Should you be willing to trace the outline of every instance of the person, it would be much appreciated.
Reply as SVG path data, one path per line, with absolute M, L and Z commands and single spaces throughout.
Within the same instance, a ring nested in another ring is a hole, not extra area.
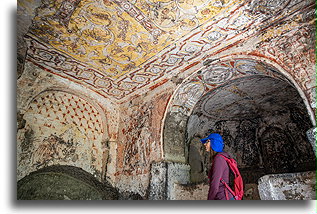
M 204 145 L 207 152 L 211 152 L 212 158 L 213 156 L 212 166 L 208 174 L 209 180 L 209 187 L 208 196 L 207 200 L 235 200 L 233 196 L 229 190 L 225 186 L 221 181 L 222 180 L 228 184 L 229 184 L 229 174 L 230 170 L 228 165 L 225 159 L 221 155 L 226 156 L 224 157 L 230 158 L 230 155 L 226 152 L 223 151 L 224 147 L 224 143 L 221 135 L 217 133 L 212 133 L 206 138 L 200 140 Z

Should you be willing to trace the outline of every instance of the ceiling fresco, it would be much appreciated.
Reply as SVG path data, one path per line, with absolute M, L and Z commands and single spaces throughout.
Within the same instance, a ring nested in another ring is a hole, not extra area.
M 250 1 L 236 0 L 175 0 L 171 1 L 167 0 L 111 0 L 47 0 L 38 8 L 28 33 L 25 37 L 27 45 L 27 60 L 49 72 L 84 86 L 98 94 L 115 102 L 121 103 L 125 102 L 135 95 L 151 90 L 165 83 L 174 76 L 181 74 L 189 74 L 202 68 L 204 63 L 218 54 L 247 40 L 257 34 L 261 34 L 261 30 L 269 27 L 273 21 L 284 20 L 293 30 L 298 28 L 300 20 L 305 18 L 306 11 L 315 4 L 311 2 L 301 2 L 303 14 L 295 19 L 289 15 L 297 12 L 299 3 L 282 0 L 277 5 L 273 1 L 255 0 Z M 290 29 L 279 30 L 279 29 L 261 36 L 262 41 L 270 41 L 271 37 L 275 37 Z M 278 14 L 283 8 L 287 8 L 288 14 Z
M 220 13 L 225 11 L 239 1 L 225 0 L 142 0 L 134 0 L 130 1 L 122 0 L 59 0 L 50 2 L 39 9 L 30 32 L 42 41 L 50 45 L 57 50 L 67 54 L 75 59 L 86 63 L 90 66 L 96 69 L 106 76 L 115 79 L 136 68 L 150 58 L 180 38 L 199 26 L 205 23 Z

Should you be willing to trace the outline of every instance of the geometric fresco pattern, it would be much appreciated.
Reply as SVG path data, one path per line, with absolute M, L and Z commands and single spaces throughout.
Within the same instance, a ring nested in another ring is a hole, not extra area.
M 96 140 L 98 136 L 102 135 L 104 133 L 100 114 L 95 108 L 86 101 L 82 99 L 77 96 L 67 93 L 58 91 L 54 91 L 50 92 L 45 92 L 31 101 L 26 117 L 29 115 L 34 120 L 39 120 L 37 121 L 33 121 L 37 124 L 42 124 L 42 126 L 38 126 L 40 133 L 43 133 L 45 127 L 56 130 L 59 127 L 74 125 L 90 140 Z
M 45 91 L 32 99 L 28 106 L 28 108 L 23 117 L 25 121 L 25 127 L 18 130 L 18 162 L 21 166 L 18 172 L 18 177 L 22 177 L 31 172 L 28 170 L 34 171 L 45 166 L 70 164 L 81 168 L 91 173 L 101 179 L 103 162 L 104 147 L 103 143 L 104 139 L 104 126 L 102 122 L 102 117 L 96 108 L 84 99 L 67 92 L 56 90 Z
M 28 44 L 28 59 L 36 64 L 53 73 L 68 79 L 85 85 L 99 94 L 106 97 L 115 98 L 115 100 L 120 100 L 129 95 L 146 86 L 154 85 L 158 83 L 163 79 L 162 77 L 183 68 L 187 69 L 197 64 L 199 60 L 208 53 L 212 51 L 218 50 L 223 48 L 224 44 L 229 44 L 240 31 L 246 32 L 249 25 L 254 22 L 243 13 L 243 8 L 236 4 L 229 10 L 235 10 L 234 13 L 227 17 L 221 17 L 213 21 L 206 26 L 202 26 L 194 31 L 191 36 L 184 37 L 172 45 L 159 52 L 147 61 L 134 68 L 126 74 L 116 78 L 97 68 L 67 55 L 63 53 L 64 51 L 54 48 L 54 46 L 48 45 L 49 41 L 45 41 L 41 36 L 41 32 L 34 30 L 29 33 L 26 37 Z M 189 64 L 192 60 L 195 63 Z M 225 28 L 231 28 L 227 31 Z M 226 40 L 232 40 L 227 43 Z

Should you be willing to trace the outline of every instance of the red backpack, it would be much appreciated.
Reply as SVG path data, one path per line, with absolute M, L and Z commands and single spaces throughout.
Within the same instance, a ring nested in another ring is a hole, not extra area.
M 232 194 L 234 196 L 235 200 L 242 200 L 244 192 L 243 187 L 243 181 L 237 165 L 237 162 L 232 158 L 228 158 L 220 154 L 218 154 L 218 155 L 223 157 L 226 161 L 234 175 L 234 191 L 230 188 L 228 184 L 221 178 L 221 181 Z M 226 197 L 228 201 L 229 199 L 228 194 L 226 194 Z

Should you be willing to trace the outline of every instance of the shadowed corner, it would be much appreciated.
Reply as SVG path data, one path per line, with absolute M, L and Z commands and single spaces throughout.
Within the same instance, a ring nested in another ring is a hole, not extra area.
M 10 112 L 8 112 L 9 117 L 8 126 L 10 127 L 9 142 L 9 157 L 10 157 L 9 161 L 10 165 L 9 169 L 12 170 L 7 174 L 10 176 L 9 193 L 10 202 L 14 205 L 16 205 L 17 181 L 16 173 L 17 161 L 16 157 L 17 151 L 17 102 L 17 47 L 17 11 L 15 7 L 10 9 L 10 21 L 8 32 L 10 35 L 10 39 L 9 44 L 10 48 L 8 54 L 10 55 L 9 70 L 5 72 L 9 72 L 9 77 L 8 81 L 10 82 L 10 88 L 8 92 L 6 92 L 10 94 L 8 96 L 9 100 Z

